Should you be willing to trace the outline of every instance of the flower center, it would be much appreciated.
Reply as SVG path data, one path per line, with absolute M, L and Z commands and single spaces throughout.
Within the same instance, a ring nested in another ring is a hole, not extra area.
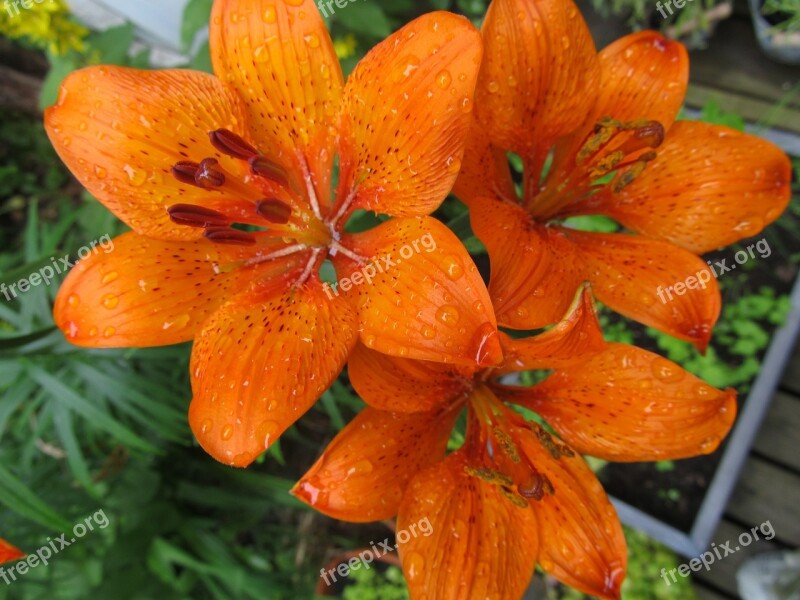
M 360 259 L 338 242 L 346 206 L 330 219 L 322 217 L 309 173 L 303 172 L 299 182 L 285 169 L 265 156 L 240 136 L 226 129 L 209 132 L 210 143 L 223 155 L 247 164 L 238 175 L 226 170 L 216 158 L 204 158 L 199 162 L 181 161 L 172 166 L 171 173 L 179 182 L 209 191 L 212 199 L 202 205 L 176 204 L 166 208 L 170 218 L 175 224 L 203 229 L 203 236 L 214 243 L 256 247 L 253 262 L 262 262 L 310 250 L 309 262 L 301 278 L 304 282 L 312 272 L 321 265 L 327 254 L 341 252 L 356 259 Z
M 532 436 L 547 449 L 554 458 L 573 455 L 571 450 L 557 441 L 538 424 L 525 421 L 522 417 L 505 406 L 487 385 L 478 383 L 469 397 L 469 420 L 466 446 L 471 465 L 465 468 L 467 473 L 499 487 L 504 496 L 517 506 L 526 507 L 532 499 L 536 501 L 554 493 L 554 488 L 547 476 L 538 471 L 526 454 L 521 440 L 523 436 Z
M 598 122 L 577 153 L 574 165 L 554 165 L 542 189 L 536 193 L 526 194 L 526 206 L 535 219 L 542 221 L 569 215 L 571 206 L 605 189 L 617 194 L 633 182 L 657 156 L 653 149 L 659 147 L 665 138 L 665 130 L 660 122 L 649 120 L 639 120 L 623 122 L 607 117 Z

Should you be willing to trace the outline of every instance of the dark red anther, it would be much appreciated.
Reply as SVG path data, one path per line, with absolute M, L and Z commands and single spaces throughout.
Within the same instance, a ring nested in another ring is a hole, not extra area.
M 270 223 L 279 224 L 287 224 L 292 213 L 291 207 L 283 201 L 276 199 L 265 199 L 257 202 L 256 206 L 256 210 L 259 215 Z
M 206 229 L 203 235 L 209 240 L 215 243 L 234 245 L 256 245 L 256 240 L 252 233 L 246 232 L 231 228 L 216 227 Z
M 642 141 L 652 148 L 658 148 L 662 143 L 665 136 L 665 130 L 662 124 L 656 121 L 650 121 L 635 130 L 635 138 Z
M 200 162 L 198 171 L 195 178 L 197 185 L 207 188 L 221 187 L 225 182 L 225 173 L 218 168 L 219 164 L 217 160 L 212 158 L 207 158 Z
M 270 180 L 285 188 L 288 188 L 288 178 L 286 172 L 279 166 L 263 156 L 256 156 L 248 160 L 253 174 Z
M 180 161 L 171 168 L 172 175 L 179 181 L 186 184 L 196 185 L 196 176 L 199 170 L 200 166 L 198 163 L 187 161 Z
M 209 133 L 210 140 L 213 146 L 222 153 L 235 158 L 243 160 L 248 160 L 258 154 L 257 150 L 240 136 L 224 128 L 213 131 Z
M 226 227 L 230 224 L 230 220 L 222 213 L 215 210 L 195 205 L 187 204 L 176 204 L 167 208 L 170 219 L 175 223 L 179 225 L 185 225 L 193 227 Z

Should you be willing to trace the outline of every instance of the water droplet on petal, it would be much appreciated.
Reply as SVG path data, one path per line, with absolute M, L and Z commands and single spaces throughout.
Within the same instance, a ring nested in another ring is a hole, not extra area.
M 68 295 L 67 302 L 69 306 L 74 308 L 80 305 L 80 298 L 77 294 L 72 294 Z
M 653 360 L 651 367 L 652 373 L 659 379 L 667 383 L 675 383 L 683 379 L 686 373 L 677 365 L 663 358 L 660 357 Z
M 410 582 L 418 581 L 422 577 L 425 565 L 425 560 L 422 555 L 416 552 L 410 552 L 405 558 L 403 562 L 405 572 Z
M 221 437 L 223 441 L 229 441 L 233 437 L 234 429 L 232 425 L 229 424 L 224 426 L 221 433 Z
M 445 305 L 438 309 L 435 317 L 441 322 L 448 325 L 454 325 L 460 320 L 460 314 L 457 308 L 451 305 Z
M 118 278 L 119 277 L 119 273 L 115 271 L 111 271 L 103 276 L 102 281 L 101 279 L 102 284 L 107 284 L 112 282 Z
M 265 448 L 268 448 L 274 441 L 280 430 L 280 425 L 274 421 L 265 421 L 259 425 L 256 431 L 257 439 L 262 440 Z
M 452 82 L 452 77 L 449 71 L 443 70 L 437 74 L 436 79 L 437 85 L 442 89 L 448 89 Z
M 112 309 L 116 307 L 119 303 L 119 297 L 114 294 L 106 294 L 103 298 L 102 303 L 104 307 L 108 309 Z

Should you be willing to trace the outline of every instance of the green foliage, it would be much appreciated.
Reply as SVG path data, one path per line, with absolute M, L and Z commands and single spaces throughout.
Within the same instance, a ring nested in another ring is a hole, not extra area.
M 657 346 L 669 359 L 679 363 L 686 369 L 715 387 L 735 387 L 744 393 L 748 390 L 752 379 L 759 373 L 761 362 L 758 355 L 767 348 L 770 338 L 767 331 L 783 323 L 790 307 L 789 296 L 776 296 L 772 288 L 762 288 L 758 293 L 747 295 L 725 304 L 720 321 L 716 327 L 712 343 L 704 357 L 692 345 L 650 328 L 647 334 L 655 339 Z M 724 349 L 728 357 L 720 356 L 717 348 Z
M 374 568 L 367 570 L 361 569 L 351 572 L 350 577 L 352 584 L 345 588 L 342 598 L 346 600 L 407 600 L 409 597 L 402 572 L 399 568 L 392 566 L 382 573 Z
M 766 0 L 762 9 L 762 14 L 768 17 L 777 17 L 781 20 L 772 29 L 773 32 L 793 31 L 800 31 L 800 2 L 797 0 Z

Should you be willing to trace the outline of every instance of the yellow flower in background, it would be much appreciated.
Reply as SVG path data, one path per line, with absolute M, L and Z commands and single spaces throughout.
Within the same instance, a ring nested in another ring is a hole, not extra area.
M 62 0 L 49 0 L 39 3 L 35 0 L 27 10 L 21 3 L 6 2 L 0 4 L 0 34 L 15 40 L 23 40 L 37 47 L 56 55 L 62 55 L 71 50 L 81 51 L 85 50 L 85 39 L 89 31 L 71 18 L 69 6 Z
M 333 42 L 335 52 L 337 57 L 341 60 L 346 59 L 354 55 L 357 47 L 357 40 L 354 34 L 350 33 L 345 36 L 336 38 Z

